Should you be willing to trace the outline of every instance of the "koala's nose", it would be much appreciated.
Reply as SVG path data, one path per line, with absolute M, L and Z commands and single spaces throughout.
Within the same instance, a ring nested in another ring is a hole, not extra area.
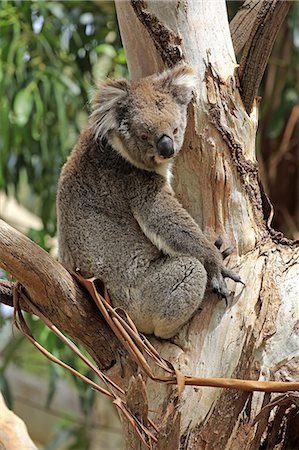
M 157 145 L 157 149 L 159 152 L 160 156 L 162 156 L 166 158 L 170 158 L 174 153 L 173 141 L 170 137 L 166 135 L 162 135 L 162 137 L 158 140 Z

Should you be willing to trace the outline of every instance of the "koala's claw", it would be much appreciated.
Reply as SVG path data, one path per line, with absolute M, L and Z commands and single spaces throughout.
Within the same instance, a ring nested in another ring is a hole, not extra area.
M 228 295 L 229 297 L 229 293 L 224 280 L 221 275 L 219 278 L 215 276 L 214 276 L 211 281 L 211 285 L 213 292 L 217 294 L 220 298 L 225 300 L 227 306 Z
M 223 240 L 221 236 L 219 236 L 214 243 L 216 247 L 221 253 L 223 260 L 225 260 L 235 249 L 234 245 L 227 248 L 221 252 L 221 247 L 223 244 Z M 221 271 L 223 278 L 229 278 L 238 283 L 242 283 L 245 287 L 245 283 L 241 280 L 240 276 L 231 270 L 224 267 Z M 224 279 L 223 282 L 225 284 Z M 213 288 L 214 290 L 214 285 Z
M 225 250 L 221 252 L 222 254 L 222 256 L 223 260 L 227 258 L 228 256 L 232 254 L 235 249 L 235 247 L 231 246 L 225 249 Z
M 225 282 L 225 278 L 229 278 L 238 283 L 245 285 L 242 281 L 239 275 L 233 271 L 225 267 L 221 263 L 220 268 L 218 264 L 218 270 L 214 271 L 213 269 L 214 274 L 211 278 L 210 285 L 212 289 L 218 296 L 220 298 L 225 300 L 226 306 L 228 305 L 229 292 Z M 214 243 L 214 244 L 221 254 L 223 260 L 227 258 L 235 249 L 235 248 L 231 246 L 227 248 L 221 252 L 221 247 L 223 243 L 221 236 L 220 235 Z
M 219 249 L 220 249 L 223 243 L 223 240 L 221 236 L 219 236 L 214 243 L 214 244 L 218 250 Z
M 240 283 L 244 285 L 245 287 L 245 283 L 241 280 L 240 276 L 233 271 L 229 269 L 225 268 L 222 270 L 222 274 L 224 278 L 229 278 L 238 283 Z

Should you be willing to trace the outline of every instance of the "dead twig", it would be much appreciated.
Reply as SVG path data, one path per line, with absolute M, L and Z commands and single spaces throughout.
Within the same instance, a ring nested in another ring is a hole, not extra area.
M 125 392 L 108 377 L 97 368 L 89 359 L 84 356 L 77 346 L 61 333 L 58 329 L 32 302 L 22 290 L 20 283 L 16 282 L 13 291 L 14 313 L 14 322 L 16 326 L 31 343 L 45 356 L 50 360 L 66 369 L 79 378 L 88 384 L 97 391 L 113 399 L 113 402 L 129 422 L 140 439 L 147 448 L 152 449 L 151 441 L 157 442 L 157 439 L 150 429 L 141 423 L 127 408 L 125 400 L 118 395 L 118 394 L 125 395 Z M 40 344 L 35 340 L 23 316 L 20 304 L 20 298 L 25 300 L 27 304 L 29 304 L 31 309 L 61 341 L 71 349 L 100 379 L 106 385 L 107 389 L 102 388 L 102 387 L 77 371 L 72 367 L 62 361 L 50 353 Z M 153 425 L 153 421 L 149 421 L 149 425 Z M 153 427 L 156 432 L 156 425 Z M 114 391 L 115 390 L 119 393 L 117 394 Z
M 113 307 L 97 291 L 92 278 L 88 280 L 76 273 L 76 278 L 88 291 L 96 303 L 103 315 L 105 319 L 126 349 L 136 362 L 152 380 L 168 384 L 178 384 L 180 395 L 185 385 L 217 387 L 247 391 L 280 392 L 299 391 L 299 382 L 286 382 L 268 381 L 244 380 L 229 378 L 204 378 L 185 375 L 175 369 L 170 362 L 160 357 L 156 350 L 152 351 L 153 347 L 148 340 L 140 340 L 138 332 L 134 324 L 126 313 L 126 317 L 129 323 L 126 323 Z M 165 370 L 170 375 L 166 376 L 156 376 L 144 357 L 140 347 L 149 355 L 154 363 Z

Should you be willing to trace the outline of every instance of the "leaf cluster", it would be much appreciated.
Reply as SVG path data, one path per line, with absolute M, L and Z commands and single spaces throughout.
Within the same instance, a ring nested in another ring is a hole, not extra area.
M 119 38 L 113 4 L 109 3 L 100 6 L 92 2 L 63 1 L 59 2 L 43 1 L 29 1 L 25 2 L 2 0 L 0 11 L 0 121 L 1 125 L 0 144 L 0 188 L 13 195 L 24 205 L 42 218 L 45 232 L 51 235 L 55 235 L 55 200 L 57 180 L 62 165 L 77 139 L 80 128 L 86 123 L 88 113 L 89 95 L 92 87 L 106 76 L 121 76 L 126 73 L 124 53 Z

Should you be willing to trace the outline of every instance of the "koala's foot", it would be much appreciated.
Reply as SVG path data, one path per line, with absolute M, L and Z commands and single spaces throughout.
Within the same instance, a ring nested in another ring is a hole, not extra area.
M 155 262 L 150 269 L 144 282 L 138 291 L 138 300 L 142 300 L 142 304 L 140 304 L 138 309 L 142 311 L 144 319 L 136 324 L 139 329 L 145 332 L 149 330 L 148 325 L 150 323 L 153 334 L 157 337 L 164 339 L 169 339 L 176 335 L 184 324 L 186 324 L 198 309 L 204 296 L 207 282 L 207 276 L 206 271 L 203 266 L 196 258 L 184 256 L 179 256 L 175 257 L 166 257 Z
M 214 292 L 220 297 L 224 299 L 227 305 L 229 293 L 226 285 L 225 278 L 229 278 L 238 283 L 245 285 L 242 281 L 239 275 L 224 266 L 223 263 L 219 265 L 219 260 L 218 262 L 218 267 L 215 271 L 215 264 L 213 273 L 214 272 L 210 278 L 210 284 L 212 288 L 213 292 Z M 221 247 L 223 243 L 222 237 L 218 237 L 218 239 L 214 243 L 216 247 L 221 255 L 222 261 L 226 259 L 234 250 L 234 247 L 229 247 L 222 251 L 221 252 Z

